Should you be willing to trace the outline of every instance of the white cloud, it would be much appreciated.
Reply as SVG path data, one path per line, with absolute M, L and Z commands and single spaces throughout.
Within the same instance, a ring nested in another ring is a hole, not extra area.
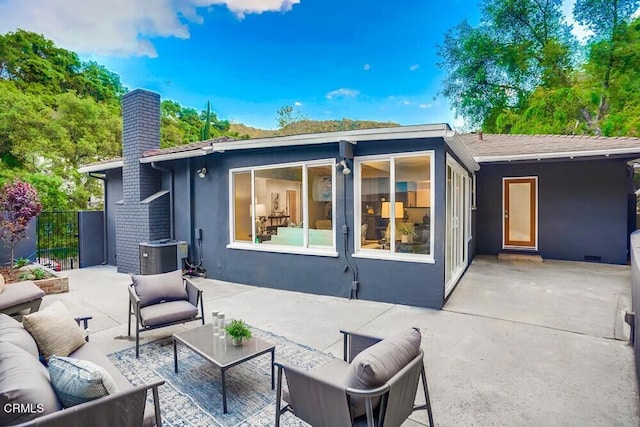
M 298 101 L 295 101 L 294 104 L 294 106 L 299 107 L 303 106 L 302 105 L 302 103 Z
M 363 68 L 365 71 L 369 71 L 371 67 L 370 64 L 366 63 L 368 64 L 364 64 Z
M 427 109 L 433 107 L 433 105 L 431 104 L 419 104 L 418 107 L 422 109 Z
M 411 103 L 411 102 L 407 100 L 403 100 L 402 103 L 404 105 L 410 105 Z
M 247 14 L 275 11 L 287 11 L 302 0 L 112 0 L 108 1 L 90 0 L 7 0 L 0 3 L 0 33 L 14 31 L 19 28 L 39 33 L 52 40 L 58 45 L 82 54 L 157 57 L 157 52 L 149 39 L 156 37 L 175 37 L 185 39 L 190 37 L 188 23 L 202 23 L 204 18 L 198 14 L 198 9 L 210 7 L 214 5 L 224 5 L 240 19 Z
M 339 88 L 339 89 L 331 91 L 332 92 L 327 93 L 326 98 L 328 99 L 332 99 L 338 97 L 355 97 L 359 95 L 360 93 L 358 90 L 345 88 Z
M 419 69 L 420 65 L 418 64 L 414 64 L 409 67 L 410 72 L 411 71 L 417 71 L 415 70 Z

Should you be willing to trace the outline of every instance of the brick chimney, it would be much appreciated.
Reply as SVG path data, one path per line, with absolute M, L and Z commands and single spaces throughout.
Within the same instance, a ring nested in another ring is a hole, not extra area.
M 140 159 L 145 151 L 160 148 L 160 95 L 149 91 L 138 89 L 126 94 L 122 101 L 123 131 L 122 143 L 123 157 L 122 189 L 123 199 L 116 206 L 116 236 L 117 266 L 118 272 L 136 274 L 140 273 L 139 243 L 169 237 L 169 196 L 161 194 L 161 173 L 150 165 L 140 163 Z
M 477 132 L 478 141 L 483 141 L 483 131 L 481 130 Z

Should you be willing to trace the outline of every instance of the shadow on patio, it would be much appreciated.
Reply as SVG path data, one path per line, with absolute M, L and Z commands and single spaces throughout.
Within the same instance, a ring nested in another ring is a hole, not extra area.
M 342 347 L 339 329 L 351 329 L 370 334 L 383 335 L 403 327 L 416 326 L 422 329 L 427 374 L 436 425 L 444 426 L 475 425 L 575 425 L 590 426 L 613 425 L 639 425 L 637 391 L 631 347 L 625 341 L 614 340 L 616 309 L 630 295 L 629 268 L 579 263 L 550 262 L 540 265 L 501 262 L 478 256 L 442 311 L 374 302 L 313 295 L 228 283 L 206 279 L 195 279 L 204 291 L 205 311 L 222 310 L 230 317 L 240 318 L 257 327 L 319 350 L 341 356 Z M 60 299 L 74 312 L 92 314 L 92 339 L 109 353 L 134 346 L 134 342 L 126 338 L 128 276 L 116 273 L 113 267 L 96 267 L 68 272 L 71 291 L 67 294 L 46 296 L 43 306 Z M 144 343 L 194 325 L 186 324 L 143 334 Z M 415 412 L 405 426 L 426 424 L 426 413 Z

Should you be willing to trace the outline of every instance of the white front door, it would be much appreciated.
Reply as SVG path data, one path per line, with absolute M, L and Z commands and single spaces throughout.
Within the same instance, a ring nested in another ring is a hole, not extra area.
M 461 276 L 467 266 L 468 246 L 468 232 L 470 217 L 469 189 L 470 179 L 466 172 L 452 157 L 447 155 L 446 182 L 446 232 L 445 263 L 445 298 L 447 297 Z

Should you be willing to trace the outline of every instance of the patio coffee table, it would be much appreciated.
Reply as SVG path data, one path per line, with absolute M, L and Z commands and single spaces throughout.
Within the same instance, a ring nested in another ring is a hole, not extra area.
M 229 337 L 223 339 L 213 335 L 213 329 L 211 323 L 173 334 L 174 366 L 176 374 L 178 370 L 177 341 L 219 368 L 221 372 L 223 407 L 223 413 L 227 413 L 225 373 L 227 369 L 264 354 L 271 352 L 271 388 L 275 389 L 274 378 L 274 359 L 275 345 L 256 337 L 244 341 L 242 346 L 233 346 Z

